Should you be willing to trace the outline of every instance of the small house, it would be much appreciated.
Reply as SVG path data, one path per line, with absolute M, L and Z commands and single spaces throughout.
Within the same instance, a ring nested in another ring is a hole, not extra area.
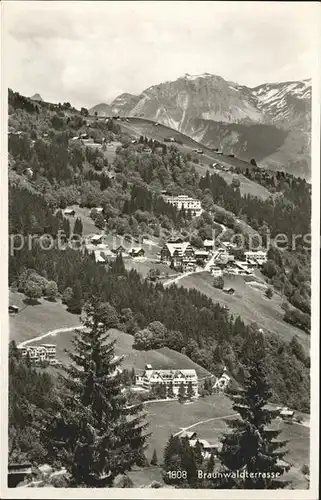
M 231 383 L 231 379 L 227 373 L 226 370 L 226 368 L 224 368 L 223 375 L 222 373 L 221 377 L 217 379 L 213 387 L 219 391 L 225 391 L 230 384 Z
M 23 171 L 25 172 L 23 172 L 26 177 L 32 178 L 33 176 L 33 170 L 30 168 L 28 168 Z
M 221 268 L 217 266 L 211 266 L 210 269 L 211 273 L 213 277 L 219 277 L 223 275 L 223 272 Z
M 289 410 L 286 406 L 285 408 L 281 409 L 280 414 L 281 418 L 285 419 L 286 420 L 292 420 L 294 416 L 294 412 L 293 410 Z
M 32 473 L 32 464 L 30 463 L 18 463 L 16 464 L 9 464 L 8 467 L 8 475 L 7 479 L 9 488 L 13 488 L 17 487 L 19 483 L 25 481 L 26 477 L 31 477 Z
M 75 216 L 75 210 L 71 209 L 65 209 L 63 213 L 66 216 Z
M 204 249 L 208 250 L 209 251 L 213 251 L 214 246 L 215 244 L 214 240 L 205 239 L 203 242 L 203 245 Z
M 103 235 L 95 235 L 91 237 L 90 242 L 95 245 L 101 244 L 102 242 Z
M 106 264 L 106 260 L 105 259 L 102 255 L 100 251 L 94 251 L 95 262 L 98 264 Z
M 208 259 L 209 255 L 209 254 L 207 250 L 196 250 L 195 253 L 195 259 L 198 259 L 203 260 L 203 261 Z
M 94 250 L 94 252 L 95 262 L 98 264 L 102 264 L 104 265 L 108 263 L 108 258 L 109 260 L 112 256 L 112 252 L 108 249 L 104 250 Z
M 200 444 L 202 449 L 202 455 L 204 459 L 209 459 L 212 453 L 216 454 L 219 450 L 220 448 L 220 444 L 213 444 L 215 445 L 210 444 L 207 440 L 201 439 L 195 439 L 189 441 L 190 446 L 193 448 L 198 444 Z
M 115 248 L 117 249 L 113 251 L 116 253 L 117 257 L 118 256 L 123 254 L 126 253 L 126 249 L 121 245 L 117 248 Z
M 139 248 L 133 248 L 127 253 L 133 257 L 143 257 L 145 254 L 145 250 L 141 247 L 137 247 Z
M 17 314 L 19 311 L 19 307 L 15 305 L 9 305 L 9 309 L 8 307 L 9 313 L 12 313 Z
M 196 263 L 192 261 L 185 263 L 184 266 L 185 271 L 195 271 L 196 267 Z

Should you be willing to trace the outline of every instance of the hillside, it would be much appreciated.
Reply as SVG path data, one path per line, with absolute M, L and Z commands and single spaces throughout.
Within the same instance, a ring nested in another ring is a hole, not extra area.
M 65 352 L 65 349 L 72 349 L 71 341 L 73 336 L 73 332 L 68 331 L 45 337 L 43 340 L 37 341 L 36 338 L 52 330 L 81 326 L 81 324 L 78 317 L 66 311 L 66 307 L 59 302 L 49 302 L 44 300 L 33 306 L 27 305 L 24 301 L 24 295 L 17 292 L 10 292 L 9 297 L 9 303 L 16 305 L 20 308 L 20 312 L 16 315 L 10 317 L 9 324 L 9 336 L 10 340 L 14 340 L 18 343 L 31 339 L 35 339 L 35 343 L 40 342 L 54 342 L 57 346 L 57 357 L 60 361 L 67 362 L 69 358 Z M 195 369 L 199 377 L 205 377 L 209 375 L 209 371 L 203 368 L 183 354 L 166 347 L 145 351 L 140 351 L 132 348 L 134 337 L 133 336 L 118 330 L 110 330 L 110 340 L 116 340 L 115 349 L 116 355 L 125 357 L 121 367 L 125 368 L 139 370 L 143 370 L 147 364 L 151 364 L 155 369 Z
M 110 105 L 112 115 L 139 117 L 156 121 L 181 132 L 210 147 L 227 148 L 242 159 L 248 160 L 254 156 L 272 168 L 282 169 L 310 178 L 310 153 L 308 139 L 310 135 L 311 105 L 311 80 L 265 84 L 252 88 L 225 81 L 222 77 L 205 73 L 201 75 L 186 75 L 174 81 L 154 85 L 143 91 L 141 95 L 123 94 L 115 99 Z M 285 142 L 288 136 L 295 129 L 295 140 Z M 98 111 L 95 106 L 90 112 Z M 300 166 L 293 163 L 300 162 Z
M 210 148 L 184 134 L 164 125 L 155 126 L 155 122 L 141 118 L 130 118 L 127 122 L 121 121 L 119 122 L 121 129 L 137 139 L 142 135 L 157 141 L 164 141 L 167 137 L 172 137 L 179 142 L 175 143 L 175 147 L 182 152 L 192 154 L 195 159 L 199 162 L 194 164 L 196 170 L 201 176 L 205 175 L 207 171 L 210 171 L 210 165 L 217 162 L 221 164 L 233 168 L 239 168 L 242 172 L 247 168 L 251 168 L 251 165 L 237 157 L 231 158 L 228 155 L 232 149 L 227 145 L 223 150 L 225 155 L 219 155 Z M 220 175 L 230 184 L 235 176 L 240 180 L 240 190 L 243 195 L 248 194 L 265 199 L 270 196 L 268 190 L 254 182 L 250 182 L 241 175 L 237 173 L 233 173 L 219 172 Z M 199 157 L 193 153 L 193 149 L 199 149 L 200 147 L 205 153 Z
M 103 103 L 101 103 L 91 108 L 90 113 L 94 115 L 97 113 L 98 115 L 102 117 L 105 116 L 110 116 L 112 112 L 111 106 L 108 106 L 110 105 Z
M 50 235 L 54 244 L 50 250 L 42 252 L 36 238 L 35 247 L 15 251 L 9 258 L 9 282 L 11 287 L 42 297 L 50 290 L 64 300 L 76 318 L 90 295 L 96 294 L 114 307 L 126 332 L 131 333 L 136 329 L 146 330 L 151 323 L 159 320 L 166 328 L 162 342 L 143 343 L 142 349 L 165 348 L 181 353 L 184 347 L 187 356 L 196 364 L 217 375 L 228 362 L 232 376 L 238 380 L 246 357 L 246 344 L 256 327 L 241 317 L 230 317 L 220 305 L 222 298 L 214 297 L 215 302 L 196 288 L 167 287 L 144 280 L 159 251 L 146 252 L 145 261 L 133 261 L 133 265 L 125 265 L 122 259 L 110 259 L 107 265 L 97 265 L 94 257 L 71 246 L 73 233 L 82 234 L 107 232 L 109 245 L 115 245 L 118 237 L 129 238 L 131 247 L 140 244 L 141 235 L 162 245 L 174 234 L 189 238 L 194 246 L 199 248 L 224 225 L 228 228 L 229 238 L 241 231 L 247 233 L 248 226 L 263 233 L 269 230 L 273 239 L 276 234 L 304 234 L 309 228 L 309 187 L 305 182 L 284 174 L 268 172 L 236 158 L 218 154 L 203 146 L 204 155 L 194 152 L 200 145 L 194 140 L 165 126 L 137 118 L 122 120 L 99 119 L 88 115 L 87 110 L 76 111 L 67 103 L 57 105 L 33 101 L 16 93 L 9 92 L 9 146 L 11 174 L 9 178 L 9 233 Z M 280 322 L 285 320 L 309 333 L 309 255 L 298 241 L 298 247 L 289 261 L 286 256 L 271 252 L 265 272 L 269 285 L 284 294 L 294 308 L 287 316 L 280 311 Z M 266 334 L 266 349 L 273 365 L 270 371 L 277 396 L 283 401 L 292 401 L 295 408 L 306 408 L 308 395 L 308 360 L 296 342 L 284 342 L 278 333 L 276 338 Z M 185 194 L 200 200 L 205 212 L 194 218 L 165 202 L 161 194 L 165 191 L 172 195 Z M 53 302 L 48 317 L 40 315 L 40 305 L 29 307 L 21 313 L 33 313 L 41 319 L 37 334 L 57 328 Z M 215 162 L 235 167 L 235 172 L 217 173 L 210 165 Z M 64 252 L 60 251 L 59 230 L 63 233 L 68 245 Z M 65 207 L 75 207 L 75 218 L 64 213 Z M 19 326 L 22 334 L 29 335 L 27 321 Z M 167 352 L 159 352 L 157 359 L 166 364 Z M 293 383 L 288 387 L 282 383 L 287 376 Z M 279 360 L 279 349 L 283 349 L 285 359 Z M 301 377 L 294 380 L 290 367 Z M 170 137 L 176 137 L 176 142 L 163 142 Z M 102 211 L 91 211 L 95 207 L 100 207 Z M 19 315 L 10 321 L 19 322 Z M 272 309 L 266 316 L 276 314 Z M 176 265 L 175 273 L 182 271 Z
M 118 330 L 110 330 L 110 340 L 116 340 L 115 349 L 115 355 L 124 357 L 121 367 L 129 369 L 134 368 L 138 371 L 143 370 L 147 364 L 151 364 L 154 369 L 195 369 L 199 377 L 205 377 L 209 375 L 208 371 L 200 366 L 184 355 L 166 347 L 144 351 L 133 349 L 133 336 Z M 57 357 L 65 363 L 69 360 L 64 350 L 72 348 L 71 340 L 74 334 L 68 332 L 57 335 L 53 340 L 57 343 Z
M 200 273 L 195 275 L 186 277 L 180 280 L 179 284 L 187 288 L 194 288 L 205 294 L 214 301 L 228 306 L 231 314 L 236 316 L 240 315 L 247 324 L 255 323 L 266 332 L 272 333 L 287 341 L 291 340 L 293 336 L 297 336 L 307 352 L 309 352 L 310 339 L 308 335 L 297 328 L 288 324 L 283 321 L 282 298 L 276 294 L 269 300 L 264 295 L 264 291 L 267 287 L 262 284 L 262 288 L 256 287 L 255 282 L 260 282 L 253 277 L 253 283 L 246 283 L 242 277 L 230 275 L 224 277 L 224 283 L 226 288 L 233 287 L 235 290 L 235 294 L 231 296 L 218 289 L 214 288 L 212 284 L 213 280 L 209 273 Z

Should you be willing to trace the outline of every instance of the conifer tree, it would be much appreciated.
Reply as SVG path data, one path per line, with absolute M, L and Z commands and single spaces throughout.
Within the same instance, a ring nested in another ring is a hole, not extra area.
M 185 386 L 183 382 L 181 382 L 178 393 L 178 399 L 181 403 L 185 401 L 186 397 L 186 393 Z
M 112 272 L 116 274 L 117 275 L 125 274 L 125 267 L 123 259 L 121 254 L 118 254 L 111 267 Z
M 213 472 L 215 465 L 215 459 L 214 452 L 211 452 L 210 458 L 209 459 L 206 465 L 206 472 L 210 474 Z
M 72 289 L 72 295 L 66 303 L 68 307 L 69 312 L 76 314 L 80 314 L 81 312 L 83 303 L 82 298 L 82 289 L 81 284 L 79 280 L 77 280 L 74 285 Z
M 69 239 L 70 233 L 70 224 L 68 219 L 64 218 L 63 221 L 63 230 L 65 234 L 67 239 Z
M 80 218 L 77 218 L 74 225 L 73 233 L 78 235 L 81 236 L 83 231 L 83 227 L 82 222 Z
M 264 346 L 263 337 L 257 336 L 253 341 L 252 349 L 248 359 L 248 371 L 243 388 L 230 395 L 233 402 L 233 410 L 238 413 L 240 417 L 228 420 L 227 423 L 232 432 L 225 434 L 222 440 L 222 449 L 218 455 L 225 471 L 233 472 L 242 471 L 249 475 L 244 479 L 234 478 L 233 474 L 220 486 L 224 488 L 257 489 L 276 489 L 283 488 L 289 483 L 278 479 L 287 469 L 279 462 L 287 452 L 283 450 L 287 442 L 276 440 L 281 431 L 273 428 L 273 421 L 277 415 L 277 411 L 269 409 L 266 406 L 271 396 L 270 388 L 266 377 L 265 368 L 262 361 L 264 357 Z M 250 478 L 249 473 L 260 473 Z
M 167 388 L 167 397 L 171 399 L 175 397 L 173 389 L 173 384 L 174 383 L 170 382 Z
M 182 470 L 181 464 L 182 448 L 181 439 L 177 436 L 171 435 L 165 447 L 164 452 L 164 456 L 163 477 L 164 481 L 168 484 L 179 484 L 181 481 L 181 479 L 171 477 L 171 471 L 177 471 Z
M 198 469 L 201 469 L 204 459 L 203 456 L 203 447 L 199 440 L 197 440 L 197 441 L 194 448 L 194 453 L 196 464 Z
M 194 486 L 197 482 L 197 471 L 199 463 L 196 461 L 199 460 L 200 461 L 199 453 L 200 449 L 198 447 L 197 455 L 194 450 L 190 445 L 189 441 L 187 437 L 181 439 L 181 470 L 187 471 L 187 482 L 190 486 Z
M 132 384 L 135 384 L 136 382 L 136 374 L 134 366 L 131 371 L 130 376 Z
M 154 465 L 154 466 L 158 464 L 158 461 L 156 449 L 154 449 L 152 458 L 150 463 L 152 464 L 150 465 Z
M 106 312 L 105 304 L 100 303 L 94 296 L 84 307 L 85 316 L 83 323 L 85 329 L 77 332 L 73 341 L 73 352 L 68 352 L 72 363 L 65 368 L 65 375 L 61 376 L 62 389 L 59 410 L 49 418 L 43 432 L 43 437 L 48 453 L 47 460 L 51 463 L 57 462 L 67 469 L 70 487 L 111 487 L 116 476 L 130 470 L 142 454 L 146 439 L 144 417 L 140 405 L 128 406 L 126 397 L 121 390 L 121 376 L 117 371 L 120 361 L 114 357 L 114 343 L 109 340 L 108 330 L 112 325 Z
M 190 382 L 189 380 L 187 388 L 187 392 L 186 394 L 188 399 L 192 399 L 195 394 L 193 388 L 191 380 Z

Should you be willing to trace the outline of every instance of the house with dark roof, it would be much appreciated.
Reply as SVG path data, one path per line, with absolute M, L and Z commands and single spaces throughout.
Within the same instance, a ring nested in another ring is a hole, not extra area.
M 145 254 L 145 250 L 141 247 L 136 247 L 138 248 L 133 248 L 128 251 L 130 252 L 128 252 L 131 257 L 143 257 Z
M 161 250 L 161 262 L 166 262 L 169 266 L 172 262 L 175 267 L 181 265 L 186 265 L 189 263 L 195 263 L 195 252 L 193 248 L 189 242 L 182 242 L 180 243 L 166 243 Z
M 63 213 L 64 215 L 69 216 L 75 216 L 75 210 L 71 209 L 65 209 Z

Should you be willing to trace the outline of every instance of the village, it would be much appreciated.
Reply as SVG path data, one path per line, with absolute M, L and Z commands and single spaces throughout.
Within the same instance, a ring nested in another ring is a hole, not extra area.
M 88 253 L 93 254 L 96 263 L 105 265 L 120 254 L 125 259 L 139 259 L 144 261 L 148 260 L 152 263 L 161 263 L 166 265 L 169 269 L 181 273 L 207 271 L 214 277 L 219 277 L 225 275 L 253 276 L 256 269 L 260 268 L 267 260 L 267 251 L 259 249 L 241 252 L 242 259 L 236 258 L 235 253 L 238 248 L 236 243 L 219 238 L 219 242 L 214 239 L 204 239 L 201 247 L 196 248 L 187 240 L 179 236 L 167 238 L 160 248 L 159 252 L 152 258 L 147 255 L 148 240 L 143 236 L 134 242 L 140 242 L 141 246 L 132 246 L 133 238 L 129 235 L 117 239 L 121 243 L 117 246 L 106 243 L 106 236 L 102 231 L 98 234 L 94 234 L 86 238 L 85 247 Z M 165 191 L 162 195 L 164 200 L 179 210 L 183 210 L 193 218 L 201 215 L 203 211 L 200 201 L 186 195 L 169 196 Z M 74 216 L 76 212 L 72 209 L 64 209 L 64 216 Z M 103 213 L 103 207 L 96 207 L 91 211 L 99 214 Z M 220 223 L 223 233 L 228 228 Z

